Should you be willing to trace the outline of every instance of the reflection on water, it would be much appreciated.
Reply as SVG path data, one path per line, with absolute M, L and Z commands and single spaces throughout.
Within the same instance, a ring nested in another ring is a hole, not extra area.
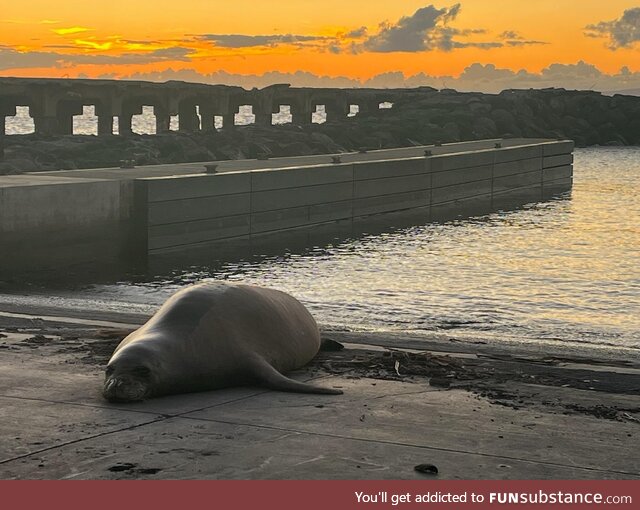
M 269 285 L 292 293 L 310 307 L 320 323 L 343 328 L 370 330 L 446 331 L 455 335 L 491 336 L 500 339 L 542 339 L 640 347 L 640 264 L 640 148 L 577 149 L 573 192 L 550 201 L 532 204 L 515 211 L 496 212 L 468 219 L 437 223 L 389 226 L 357 237 L 339 238 L 306 250 L 280 249 L 280 255 L 256 255 L 182 267 L 142 281 L 93 286 L 69 298 L 97 308 L 150 311 L 182 285 L 208 278 Z

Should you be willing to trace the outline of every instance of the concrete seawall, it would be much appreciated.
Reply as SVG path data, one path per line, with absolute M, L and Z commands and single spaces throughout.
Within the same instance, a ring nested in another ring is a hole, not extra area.
M 244 240 L 299 229 L 314 229 L 321 225 L 352 222 L 372 215 L 401 211 L 421 211 L 424 223 L 451 215 L 470 213 L 477 207 L 497 209 L 532 202 L 571 188 L 573 141 L 513 139 L 448 144 L 440 147 L 422 147 L 344 154 L 337 157 L 324 156 L 219 162 L 217 174 L 205 174 L 203 164 L 164 165 L 124 169 L 102 169 L 28 174 L 0 177 L 0 264 L 4 273 L 48 271 L 92 263 L 104 271 L 153 256 Z
M 497 149 L 482 149 L 469 152 L 417 157 L 246 171 L 225 174 L 143 178 L 136 181 L 138 206 L 147 211 L 146 231 L 141 234 L 146 237 L 149 254 L 178 249 L 227 238 L 238 238 L 391 212 L 413 209 L 424 209 L 427 220 L 441 212 L 480 202 L 506 202 L 521 194 L 529 199 L 569 188 L 571 183 L 573 146 L 571 142 L 548 142 Z

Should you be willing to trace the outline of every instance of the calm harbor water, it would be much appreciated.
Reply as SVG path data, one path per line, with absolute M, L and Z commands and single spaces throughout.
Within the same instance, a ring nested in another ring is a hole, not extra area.
M 16 301 L 91 309 L 150 313 L 175 290 L 192 282 L 213 279 L 252 283 L 278 288 L 292 293 L 308 306 L 321 324 L 352 330 L 385 330 L 433 333 L 441 332 L 460 337 L 487 337 L 497 341 L 566 342 L 640 348 L 640 148 L 593 148 L 576 150 L 574 187 L 571 193 L 543 203 L 531 204 L 520 209 L 444 223 L 425 224 L 349 239 L 295 253 L 285 250 L 278 256 L 252 256 L 242 260 L 173 269 L 169 274 L 152 276 L 144 281 L 123 281 L 107 285 L 94 285 L 54 296 L 14 296 Z

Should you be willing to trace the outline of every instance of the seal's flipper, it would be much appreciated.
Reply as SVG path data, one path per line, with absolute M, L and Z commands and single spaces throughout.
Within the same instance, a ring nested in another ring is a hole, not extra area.
M 329 338 L 322 338 L 321 340 L 320 351 L 339 351 L 344 349 L 344 345 L 336 341 Z
M 279 372 L 272 366 L 263 359 L 256 359 L 251 365 L 251 372 L 257 382 L 272 390 L 302 393 L 325 394 L 344 394 L 341 390 L 316 386 L 302 382 L 296 381 L 285 376 Z

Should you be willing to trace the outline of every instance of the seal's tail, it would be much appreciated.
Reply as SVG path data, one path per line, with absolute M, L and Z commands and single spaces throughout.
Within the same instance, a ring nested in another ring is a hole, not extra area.
M 330 394 L 335 395 L 344 393 L 338 389 L 315 386 L 307 383 L 296 381 L 285 376 L 279 372 L 272 366 L 264 360 L 261 360 L 252 366 L 252 371 L 256 378 L 256 380 L 266 387 L 273 390 L 302 393 L 323 394 Z

